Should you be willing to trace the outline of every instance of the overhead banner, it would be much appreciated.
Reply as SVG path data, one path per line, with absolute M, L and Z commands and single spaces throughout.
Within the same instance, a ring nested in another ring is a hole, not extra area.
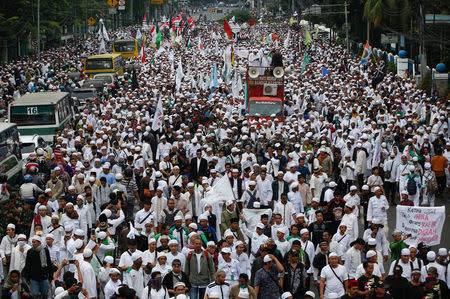
M 445 220 L 445 207 L 422 207 L 396 206 L 396 229 L 407 235 L 411 235 L 404 241 L 409 245 L 423 242 L 428 245 L 436 245 L 440 244 L 442 231 Z

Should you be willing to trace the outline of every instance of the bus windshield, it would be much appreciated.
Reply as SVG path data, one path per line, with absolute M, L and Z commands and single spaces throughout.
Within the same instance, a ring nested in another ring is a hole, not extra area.
M 272 115 L 274 115 L 277 117 L 282 117 L 282 103 L 277 101 L 259 101 L 255 100 L 257 101 L 250 101 L 249 106 L 249 115 L 254 116 L 258 115 L 264 117 L 268 117 Z
M 54 109 L 54 105 L 43 105 L 41 106 L 36 106 L 32 107 L 26 106 L 11 106 L 11 114 L 10 112 L 11 117 L 10 122 L 20 124 L 20 126 L 43 125 L 51 125 L 56 123 L 56 118 Z
M 114 48 L 116 52 L 134 52 L 136 48 L 136 44 L 135 41 L 118 41 L 114 43 Z
M 113 69 L 113 65 L 112 58 L 88 58 L 86 62 L 86 70 L 90 70 L 109 69 Z
M 0 132 L 0 161 L 2 161 L 8 157 L 13 154 L 14 155 L 20 159 L 20 155 L 19 138 L 17 126 L 13 126 Z

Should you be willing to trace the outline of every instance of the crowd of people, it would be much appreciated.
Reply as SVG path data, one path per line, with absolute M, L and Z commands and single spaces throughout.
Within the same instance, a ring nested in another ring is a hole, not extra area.
M 3 263 L 0 272 L 3 281 L 2 298 L 47 298 L 236 299 L 439 298 L 449 298 L 450 272 L 447 248 L 432 249 L 428 244 L 405 244 L 408 234 L 394 229 L 395 224 L 387 213 L 397 205 L 426 206 L 443 205 L 448 199 L 450 147 L 448 100 L 435 95 L 430 96 L 418 88 L 414 80 L 388 73 L 377 86 L 371 84 L 375 63 L 362 65 L 359 58 L 340 45 L 318 37 L 305 43 L 304 30 L 284 24 L 274 27 L 263 23 L 241 30 L 246 38 L 231 42 L 215 23 L 199 23 L 182 40 L 170 45 L 165 37 L 159 49 L 145 48 L 147 58 L 136 75 L 127 73 L 88 109 L 81 111 L 64 130 L 55 132 L 54 142 L 30 155 L 23 183 L 17 191 L 1 177 L 0 257 Z M 70 79 L 70 73 L 82 69 L 80 56 L 97 52 L 98 41 L 73 42 L 61 48 L 48 50 L 40 62 L 29 57 L 0 67 L 0 81 L 3 105 L 28 92 L 70 91 L 84 82 Z M 236 72 L 245 83 L 245 73 L 238 70 L 249 65 L 290 67 L 285 76 L 284 118 L 250 118 L 246 113 L 244 90 L 232 93 L 232 80 L 222 68 L 225 55 L 231 55 Z M 224 176 L 228 179 L 233 193 L 225 202 L 212 202 L 209 194 Z M 244 216 L 244 210 L 264 210 L 254 227 Z M 159 98 L 162 102 L 163 124 L 154 131 L 154 120 Z M 135 36 L 136 28 L 123 28 L 109 36 Z M 261 44 L 261 37 L 274 33 L 281 39 Z M 214 67 L 220 70 L 216 87 L 211 77 Z M 184 46 L 200 39 L 204 45 Z M 323 66 L 330 72 L 326 77 L 321 74 Z M 305 53 L 309 54 L 309 63 L 303 62 Z

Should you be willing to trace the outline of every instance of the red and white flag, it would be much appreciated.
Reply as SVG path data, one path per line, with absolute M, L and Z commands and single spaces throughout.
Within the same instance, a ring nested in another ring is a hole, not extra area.
M 152 129 L 154 131 L 155 131 L 159 130 L 162 126 L 163 118 L 163 114 L 162 101 L 161 96 L 158 101 L 157 107 L 153 118 Z
M 192 16 L 188 19 L 188 23 L 192 28 L 194 25 L 194 18 L 193 20 Z
M 203 51 L 205 48 L 201 40 L 200 35 L 198 38 L 198 47 L 199 51 Z
M 146 62 L 146 58 L 145 54 L 144 45 L 142 45 L 141 50 L 141 54 L 140 52 L 141 58 L 141 62 L 144 63 Z

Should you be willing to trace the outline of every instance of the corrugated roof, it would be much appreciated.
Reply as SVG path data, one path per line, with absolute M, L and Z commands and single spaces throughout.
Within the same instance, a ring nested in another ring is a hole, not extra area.
M 14 100 L 13 105 L 17 105 L 36 104 L 34 105 L 42 104 L 55 103 L 62 98 L 68 95 L 68 93 L 66 92 L 62 92 L 56 91 L 58 92 L 48 92 L 30 93 L 26 94 L 15 101 Z

